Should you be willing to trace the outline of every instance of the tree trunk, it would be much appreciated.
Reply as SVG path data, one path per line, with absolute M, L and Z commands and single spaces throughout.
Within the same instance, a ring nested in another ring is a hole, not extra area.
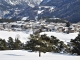
M 41 57 L 41 52 L 39 50 L 39 57 Z

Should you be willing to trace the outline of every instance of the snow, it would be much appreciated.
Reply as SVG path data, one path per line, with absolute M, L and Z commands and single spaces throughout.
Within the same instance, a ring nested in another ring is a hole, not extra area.
M 47 2 L 50 2 L 52 0 L 47 0 Z
M 40 4 L 43 0 L 5 0 L 8 4 L 15 5 L 19 5 L 23 3 L 23 2 L 27 3 L 30 7 L 33 7 Z
M 5 51 L 0 51 L 0 60 L 80 60 L 80 56 L 75 56 L 66 54 L 52 53 L 46 52 L 48 53 L 41 53 L 41 57 L 38 56 L 38 52 L 29 52 L 26 50 L 3 50 Z M 19 36 L 19 39 L 23 42 L 29 41 L 28 40 L 30 33 L 19 32 L 7 31 L 0 31 L 0 38 L 7 39 L 9 38 L 7 37 L 11 37 L 15 39 L 17 35 L 18 38 Z M 56 32 L 43 32 L 40 34 L 47 34 L 49 36 L 53 35 L 54 36 L 61 40 L 66 41 L 64 40 L 69 41 L 71 40 L 69 39 L 73 39 L 79 34 L 77 33 L 72 33 L 68 34 Z
M 29 6 L 33 8 L 35 7 L 34 4 L 28 3 Z
M 12 37 L 13 39 L 18 38 L 22 41 L 20 42 L 26 43 L 24 42 L 28 41 L 29 36 L 29 32 L 28 34 L 24 32 L 19 32 L 7 31 L 0 31 L 0 38 L 5 39 L 7 42 L 8 38 L 8 37 Z
M 45 10 L 40 10 L 39 9 L 38 14 L 40 14 Z
M 22 42 L 24 43 L 30 39 L 28 39 L 30 35 L 31 34 L 33 33 L 31 32 L 32 30 L 31 31 L 27 32 L 28 31 L 24 32 L 18 31 L 19 32 L 14 31 L 16 32 L 12 31 L 0 31 L 0 38 L 5 39 L 7 42 L 8 38 L 8 37 L 12 37 L 14 39 L 18 37 L 21 41 Z M 68 33 L 70 34 L 56 32 L 43 32 L 39 34 L 47 34 L 47 36 L 54 36 L 58 38 L 60 40 L 66 43 L 66 42 L 70 42 L 71 39 L 75 39 L 77 37 L 78 33 L 79 32 L 73 33 Z
M 9 13 L 9 11 L 3 11 L 3 13 L 4 15 Z
M 56 37 L 60 40 L 64 42 L 70 42 L 71 39 L 74 39 L 78 36 L 78 32 L 74 33 L 68 33 L 70 34 L 56 32 L 43 32 L 40 34 L 47 34 L 47 36 L 55 36 Z
M 30 52 L 23 50 L 9 50 L 5 51 L 0 51 L 0 60 L 80 60 L 80 56 L 76 56 L 68 55 L 63 54 L 51 53 L 48 52 L 44 54 L 45 53 L 41 53 L 41 57 L 38 56 L 38 52 Z
M 13 6 L 15 4 L 10 1 L 10 2 Z
M 54 7 L 50 7 L 49 11 L 52 12 L 54 11 Z
M 22 20 L 25 20 L 29 18 L 30 17 L 23 17 Z

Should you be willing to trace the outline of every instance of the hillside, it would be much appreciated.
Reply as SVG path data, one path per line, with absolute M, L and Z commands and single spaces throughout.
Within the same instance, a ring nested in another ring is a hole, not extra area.
M 40 18 L 42 18 L 47 17 L 48 19 L 48 17 L 51 18 L 54 16 L 58 18 L 60 18 L 64 20 L 69 20 L 67 21 L 74 22 L 75 23 L 80 21 L 80 16 L 79 18 L 80 14 L 80 0 L 15 0 L 17 1 L 13 0 L 15 1 L 11 0 L 0 0 L 0 18 L 10 19 L 15 20 L 20 20 L 24 17 L 29 17 L 27 18 L 32 20 L 35 19 L 36 15 L 37 16 Z
M 54 12 L 48 14 L 49 16 L 53 16 L 53 15 L 60 18 L 65 19 L 71 22 L 79 22 L 80 20 L 80 16 L 79 18 L 80 14 L 80 0 L 52 0 L 48 2 L 44 2 L 40 4 L 46 6 L 55 6 L 56 7 Z M 44 14 L 43 13 L 43 15 L 44 15 Z

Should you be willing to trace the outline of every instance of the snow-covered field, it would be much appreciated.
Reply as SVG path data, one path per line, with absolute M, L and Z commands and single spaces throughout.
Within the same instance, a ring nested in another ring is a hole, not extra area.
M 20 42 L 24 42 L 28 41 L 28 38 L 30 34 L 29 32 L 28 34 L 24 32 L 19 32 L 7 31 L 0 31 L 0 38 L 5 39 L 7 41 L 9 37 L 12 37 L 13 39 L 18 38 L 22 41 Z
M 9 50 L 5 51 L 0 51 L 0 60 L 80 60 L 80 56 L 74 56 L 62 54 L 50 53 L 44 53 L 46 54 L 42 53 L 40 54 L 43 56 L 39 57 L 38 56 L 38 52 L 30 52 L 23 50 Z M 14 40 L 16 37 L 16 36 L 23 42 L 25 42 L 29 40 L 28 38 L 29 38 L 30 33 L 19 32 L 7 31 L 0 31 L 0 38 L 7 40 L 9 38 L 7 37 L 12 37 Z M 68 42 L 71 40 L 69 39 L 73 39 L 79 34 L 77 33 L 72 33 L 68 34 L 53 32 L 43 32 L 40 34 L 48 34 L 46 35 L 51 36 L 52 35 L 65 42 L 65 41 Z
M 70 42 L 71 39 L 75 39 L 78 35 L 78 32 L 74 33 L 68 33 L 70 34 L 56 32 L 43 32 L 40 34 L 47 34 L 47 36 L 53 36 L 58 37 L 56 38 L 64 42 Z
M 17 36 L 21 41 L 21 42 L 25 42 L 24 43 L 29 40 L 30 39 L 28 39 L 31 32 L 29 33 L 25 32 L 27 33 L 23 32 L 19 32 L 7 31 L 0 31 L 0 38 L 7 40 L 8 40 L 8 37 L 12 37 L 14 40 Z M 70 40 L 70 39 L 74 39 L 76 36 L 77 38 L 78 32 L 76 33 L 72 33 L 68 34 L 55 32 L 43 32 L 40 34 L 47 34 L 48 36 L 52 36 L 51 35 L 56 37 L 62 41 L 67 42 L 71 41 Z
M 80 60 L 80 56 L 76 56 L 66 55 L 53 53 L 44 53 L 46 54 L 42 53 L 41 52 L 41 57 L 38 56 L 38 53 L 34 52 L 30 52 L 23 50 L 11 50 L 13 51 L 9 50 L 7 51 L 0 51 L 0 60 Z

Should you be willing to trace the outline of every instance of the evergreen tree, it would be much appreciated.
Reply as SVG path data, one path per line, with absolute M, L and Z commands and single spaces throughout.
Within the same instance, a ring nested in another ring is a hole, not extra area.
M 0 39 L 0 50 L 6 50 L 7 49 L 7 45 L 5 40 L 4 39 Z
M 7 44 L 9 49 L 12 50 L 14 49 L 14 42 L 12 37 L 9 37 L 8 40 Z
M 65 45 L 63 41 L 61 41 L 55 37 L 53 36 L 51 36 L 51 38 L 50 42 L 53 46 L 53 52 L 57 52 L 58 53 L 63 52 L 64 54 L 65 50 L 67 50 L 67 45 Z
M 35 35 L 30 35 L 30 42 L 29 40 L 25 46 L 26 49 L 34 51 L 39 51 L 39 58 L 41 56 L 41 52 L 45 52 L 43 53 L 47 52 L 51 52 L 52 50 L 52 44 L 50 42 L 50 38 L 45 35 L 45 34 L 40 36 L 39 34 L 33 34 Z
M 71 43 L 70 41 L 71 47 L 71 53 L 74 54 L 80 55 L 80 31 L 78 35 L 75 39 L 71 39 Z
M 19 39 L 17 39 L 19 38 L 15 39 L 14 45 L 14 49 L 19 50 L 17 49 L 22 49 L 23 47 L 23 45 Z
M 59 40 L 57 39 L 55 38 L 57 37 L 51 36 L 51 41 L 50 41 L 53 46 L 53 52 L 59 52 L 58 46 Z
M 67 51 L 67 46 L 63 43 L 65 42 L 60 41 L 60 40 L 53 36 L 49 37 L 45 35 L 47 34 L 41 35 L 37 34 L 33 34 L 32 36 L 31 34 L 29 39 L 31 40 L 27 42 L 25 46 L 25 49 L 35 51 L 39 51 L 39 58 L 41 56 L 41 52 L 45 52 L 43 53 L 50 52 L 54 52 L 58 53 L 64 51 L 64 53 L 66 49 Z

